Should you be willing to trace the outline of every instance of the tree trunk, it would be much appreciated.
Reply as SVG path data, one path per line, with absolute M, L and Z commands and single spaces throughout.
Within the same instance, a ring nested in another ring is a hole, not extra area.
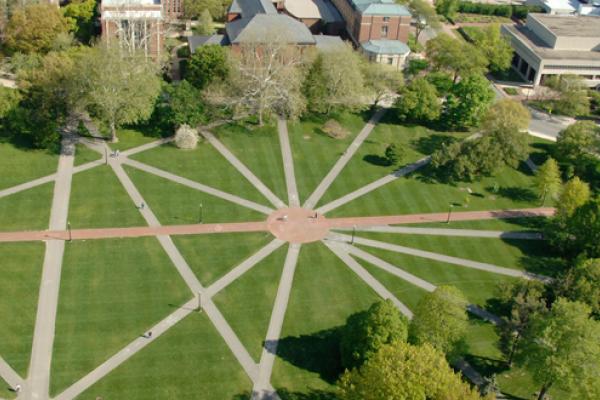
M 519 341 L 520 337 L 520 333 L 517 333 L 517 335 L 513 341 L 511 347 L 507 363 L 509 367 L 513 367 L 512 366 L 514 355 L 516 351 L 517 345 Z
M 118 138 L 116 133 L 116 129 L 114 121 L 113 120 L 110 124 L 111 139 L 111 143 L 115 143 L 118 142 Z
M 547 392 L 550 388 L 552 385 L 552 383 L 545 383 L 542 387 L 538 396 L 537 400 L 544 400 L 545 397 Z

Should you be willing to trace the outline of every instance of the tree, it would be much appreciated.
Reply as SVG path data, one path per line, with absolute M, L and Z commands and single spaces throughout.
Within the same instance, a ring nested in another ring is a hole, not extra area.
M 63 7 L 63 14 L 66 19 L 71 31 L 74 32 L 76 38 L 81 42 L 88 45 L 94 35 L 94 27 L 95 19 L 97 16 L 97 0 L 73 0 Z
M 403 156 L 403 151 L 402 147 L 400 147 L 393 143 L 391 143 L 386 147 L 385 152 L 385 157 L 388 163 L 388 165 L 393 166 L 397 166 L 401 160 Z
M 429 343 L 435 348 L 447 355 L 451 357 L 457 346 L 463 339 L 467 328 L 467 317 L 466 310 L 467 302 L 461 291 L 452 286 L 439 286 L 436 290 L 424 296 L 417 306 L 409 328 L 409 339 L 411 343 L 419 345 L 425 343 Z
M 557 163 L 551 156 L 537 169 L 535 177 L 535 184 L 540 194 L 541 203 L 543 204 L 547 196 L 556 197 L 561 188 L 562 180 L 561 182 L 560 171 Z
M 396 104 L 398 115 L 401 120 L 406 120 L 426 122 L 430 122 L 438 119 L 441 113 L 441 104 L 435 87 L 424 78 L 416 78 L 409 83 L 401 92 L 401 94 Z
M 5 118 L 13 109 L 17 107 L 22 97 L 21 93 L 16 89 L 8 88 L 0 85 L 0 119 Z
M 196 29 L 196 33 L 200 35 L 210 35 L 214 34 L 215 30 L 214 26 L 213 19 L 209 10 L 205 9 L 200 15 L 198 22 L 198 26 Z
M 590 197 L 590 189 L 588 184 L 582 181 L 577 177 L 575 176 L 564 185 L 560 193 L 556 206 L 557 211 L 556 212 L 557 217 L 564 220 L 572 215 L 576 209 L 586 203 Z
M 487 112 L 495 97 L 495 94 L 486 78 L 481 75 L 470 75 L 462 80 L 454 86 L 447 100 L 445 118 L 448 125 L 454 128 L 461 129 L 478 126 L 482 118 Z
M 204 10 L 208 10 L 210 13 L 213 19 L 221 19 L 224 15 L 226 10 L 230 3 L 230 2 L 223 0 L 186 0 L 184 10 L 184 16 L 190 19 L 197 18 L 201 16 Z
M 566 242 L 561 246 L 574 255 L 585 253 L 588 257 L 595 258 L 600 258 L 600 197 L 591 200 L 576 209 L 573 213 L 571 217 L 566 220 Z
M 450 18 L 454 17 L 459 7 L 459 0 L 435 0 L 435 8 L 438 14 L 443 15 Z
M 214 82 L 220 82 L 224 80 L 229 76 L 230 70 L 230 63 L 228 57 L 227 51 L 224 47 L 217 45 L 202 46 L 197 48 L 190 58 L 186 72 L 185 77 L 191 84 L 200 89 L 204 89 L 210 84 Z
M 471 37 L 475 45 L 484 55 L 487 59 L 489 68 L 492 71 L 497 72 L 506 70 L 510 67 L 513 55 L 513 51 L 508 39 L 501 34 L 499 24 L 493 24 L 482 28 L 473 30 Z
M 419 399 L 469 400 L 476 400 L 481 399 L 478 393 L 460 378 L 449 366 L 442 353 L 427 344 L 416 346 L 401 342 L 385 345 L 360 367 L 344 373 L 339 382 L 339 391 L 341 400 L 396 400 Z
M 589 319 L 590 307 L 582 303 L 569 301 L 563 298 L 559 298 L 548 313 L 537 313 L 533 315 L 530 326 L 523 339 L 522 362 L 531 373 L 534 380 L 540 387 L 538 399 L 543 400 L 547 392 L 551 387 L 555 386 L 564 391 L 563 396 L 570 399 L 597 398 L 600 394 L 600 382 L 597 378 L 600 371 L 600 322 Z
M 600 128 L 592 121 L 577 121 L 559 133 L 556 146 L 556 154 L 560 161 L 571 163 L 580 171 L 594 153 L 600 153 Z
M 304 97 L 301 91 L 303 79 L 302 60 L 302 52 L 298 47 L 288 45 L 284 38 L 265 37 L 265 38 L 241 45 L 238 52 L 232 58 L 233 65 L 230 69 L 229 78 L 220 85 L 211 86 L 206 92 L 208 101 L 214 104 L 224 106 L 238 116 L 257 116 L 259 126 L 264 124 L 264 120 L 273 114 L 289 118 L 294 118 L 298 116 L 304 111 L 306 106 Z
M 327 109 L 327 105 L 325 103 L 327 97 L 328 89 L 323 63 L 323 58 L 322 54 L 318 54 L 313 62 L 309 67 L 306 77 L 304 81 L 302 90 L 307 102 L 307 110 L 311 112 L 320 113 L 325 113 Z
M 68 29 L 68 25 L 60 10 L 56 5 L 47 3 L 41 3 L 37 4 L 31 4 L 22 9 L 16 9 L 7 24 L 4 34 L 4 43 L 7 49 L 12 53 L 16 52 L 29 53 L 45 53 L 51 50 L 54 42 L 58 35 L 62 33 L 66 33 Z
M 518 281 L 500 285 L 498 289 L 498 299 L 506 315 L 503 316 L 504 324 L 498 326 L 501 346 L 507 357 L 507 365 L 512 366 L 513 360 L 523 335 L 528 328 L 532 315 L 546 311 L 545 287 L 543 283 L 535 280 L 520 280 Z
M 530 122 L 531 116 L 527 108 L 517 101 L 509 99 L 503 99 L 496 102 L 487 112 L 483 120 L 482 127 L 485 131 L 507 130 L 516 131 L 522 131 L 527 129 Z
M 342 364 L 348 370 L 360 366 L 374 354 L 378 352 L 384 345 L 407 341 L 408 321 L 399 311 L 390 300 L 374 302 L 368 310 L 351 315 L 347 320 L 342 333 L 340 345 L 340 349 Z
M 559 75 L 554 79 L 548 81 L 548 86 L 559 92 L 560 96 L 558 100 L 554 101 L 555 111 L 558 113 L 571 116 L 586 115 L 590 110 L 590 104 L 585 83 L 583 77 L 577 75 L 568 74 L 564 75 Z
M 186 80 L 183 80 L 178 83 L 168 86 L 165 91 L 166 96 L 165 103 L 166 109 L 164 113 L 167 116 L 169 125 L 174 126 L 179 126 L 185 124 L 189 125 L 193 127 L 206 122 L 207 118 L 205 113 L 205 109 L 200 90 L 196 88 Z
M 160 93 L 160 80 L 155 69 L 155 64 L 140 55 L 135 56 L 123 55 L 118 47 L 110 46 L 101 43 L 78 57 L 74 69 L 72 97 L 75 103 L 97 117 L 109 126 L 112 142 L 118 141 L 116 129 L 124 124 L 132 124 L 149 118 L 153 110 L 155 102 Z
M 442 27 L 435 9 L 431 4 L 423 0 L 411 0 L 408 5 L 412 15 L 416 21 L 415 28 L 415 40 L 417 43 L 421 33 L 427 28 L 438 29 Z
M 397 69 L 384 64 L 367 62 L 369 61 L 364 61 L 362 64 L 362 69 L 366 91 L 374 97 L 373 105 L 377 106 L 383 101 L 391 101 L 402 86 L 404 81 L 402 72 Z
M 452 72 L 454 76 L 454 82 L 456 82 L 459 76 L 466 76 L 476 74 L 483 74 L 486 70 L 488 62 L 480 50 L 468 42 L 452 38 L 448 34 L 442 33 L 428 41 L 426 47 L 426 53 L 434 68 Z
M 184 124 L 179 127 L 176 132 L 174 141 L 176 146 L 181 149 L 192 149 L 196 148 L 199 137 L 198 136 L 196 129 L 192 128 L 188 125 Z
M 600 319 L 600 258 L 590 259 L 582 259 L 578 259 L 574 267 L 571 268 L 559 282 L 557 290 L 558 295 L 567 298 L 572 301 L 577 301 L 589 305 L 591 309 L 592 314 L 596 319 Z

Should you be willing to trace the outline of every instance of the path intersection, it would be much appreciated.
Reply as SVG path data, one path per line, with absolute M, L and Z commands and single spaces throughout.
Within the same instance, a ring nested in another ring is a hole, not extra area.
M 512 277 L 546 280 L 550 278 L 517 270 L 397 245 L 361 237 L 362 232 L 376 232 L 423 235 L 504 238 L 515 240 L 540 240 L 541 234 L 464 229 L 420 228 L 393 225 L 430 222 L 446 222 L 447 213 L 343 218 L 327 218 L 327 213 L 354 199 L 365 195 L 426 165 L 430 161 L 427 157 L 319 207 L 319 201 L 372 131 L 386 111 L 382 109 L 374 114 L 303 205 L 298 192 L 286 121 L 278 120 L 278 137 L 282 155 L 288 203 L 279 198 L 214 135 L 206 130 L 200 133 L 247 180 L 269 201 L 269 207 L 131 159 L 129 156 L 163 145 L 171 139 L 164 139 L 121 152 L 119 157 L 105 157 L 111 152 L 105 143 L 70 137 L 64 138 L 57 173 L 0 191 L 0 198 L 50 182 L 55 184 L 48 229 L 43 231 L 0 232 L 0 242 L 44 241 L 46 246 L 28 376 L 20 376 L 0 357 L 0 377 L 13 387 L 22 387 L 16 398 L 24 400 L 49 400 L 50 374 L 63 254 L 66 241 L 88 240 L 116 237 L 155 236 L 194 297 L 151 328 L 152 338 L 136 338 L 125 347 L 55 397 L 56 400 L 72 400 L 138 352 L 145 348 L 195 310 L 200 302 L 202 308 L 253 384 L 253 399 L 279 399 L 271 383 L 271 376 L 300 251 L 304 243 L 320 241 L 350 269 L 382 298 L 390 299 L 406 317 L 412 317 L 412 311 L 357 261 L 363 260 L 421 289 L 432 292 L 436 286 L 370 253 L 368 249 L 382 249 Z M 257 364 L 213 301 L 212 298 L 282 246 L 288 246 L 260 360 Z M 124 165 L 152 174 L 263 214 L 266 219 L 256 222 L 197 224 L 163 226 L 125 170 Z M 145 204 L 137 209 L 146 222 L 147 226 L 68 230 L 67 223 L 72 175 L 107 163 L 135 206 Z M 208 287 L 202 285 L 173 241 L 172 235 L 215 234 L 230 232 L 262 232 L 270 232 L 275 238 Z M 551 208 L 514 210 L 457 212 L 452 214 L 452 221 L 543 216 L 549 216 L 554 212 Z M 104 158 L 74 167 L 75 145 L 77 141 L 100 153 Z M 467 311 L 494 324 L 502 323 L 499 318 L 474 305 L 470 305 Z M 465 361 L 459 366 L 470 379 L 480 379 Z

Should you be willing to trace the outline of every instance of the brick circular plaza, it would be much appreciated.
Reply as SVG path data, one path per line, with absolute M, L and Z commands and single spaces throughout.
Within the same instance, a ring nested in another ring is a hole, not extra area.
M 318 241 L 324 239 L 327 235 L 329 231 L 329 225 L 323 215 L 315 213 L 315 211 L 297 207 L 279 209 L 270 214 L 267 220 L 267 224 L 268 230 L 277 238 L 292 243 L 306 243 Z

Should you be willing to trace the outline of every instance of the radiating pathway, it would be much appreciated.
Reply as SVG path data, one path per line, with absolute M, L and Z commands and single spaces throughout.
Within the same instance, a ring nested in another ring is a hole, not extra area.
M 502 239 L 537 240 L 543 239 L 543 235 L 539 232 L 499 231 L 487 230 L 465 229 L 429 228 L 423 228 L 383 225 L 362 226 L 359 225 L 355 228 L 340 228 L 340 230 L 354 230 L 360 232 L 391 233 L 418 235 L 450 236 L 463 237 L 499 238 Z
M 205 130 L 201 130 L 200 132 L 203 137 L 207 139 L 212 146 L 226 159 L 235 168 L 264 196 L 277 208 L 282 208 L 287 205 L 280 199 L 259 179 L 226 147 L 211 133 Z
M 19 385 L 24 386 L 24 381 L 5 360 L 0 356 L 0 377 L 14 389 Z
M 353 141 L 348 148 L 314 191 L 305 202 L 303 206 L 304 208 L 311 209 L 315 207 L 326 191 L 331 185 L 362 144 L 370 134 L 387 109 L 383 108 L 375 113 Z
M 278 135 L 282 154 L 283 166 L 286 182 L 289 207 L 300 207 L 300 202 L 295 175 L 294 164 L 289 138 L 287 124 L 286 120 L 279 118 L 278 121 Z
M 58 305 L 61 271 L 65 244 L 65 240 L 49 240 L 46 244 L 38 303 L 29 370 L 29 375 L 23 390 L 25 398 L 34 399 L 46 399 L 49 391 L 50 371 L 54 338 L 56 314 Z M 73 138 L 67 137 L 61 141 L 61 153 L 59 158 L 49 223 L 49 229 L 54 230 L 64 230 L 67 226 L 67 221 L 73 169 L 75 148 Z

